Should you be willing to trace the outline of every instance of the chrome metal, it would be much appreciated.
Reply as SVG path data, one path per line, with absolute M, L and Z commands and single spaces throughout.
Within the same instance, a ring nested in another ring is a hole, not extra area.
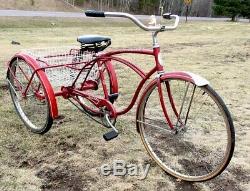
M 138 26 L 144 30 L 147 31 L 153 31 L 151 32 L 160 31 L 173 30 L 177 28 L 179 21 L 179 16 L 177 15 L 171 15 L 171 18 L 175 18 L 176 19 L 174 25 L 172 26 L 164 26 L 160 25 L 154 26 L 147 26 L 145 25 L 134 16 L 130 14 L 126 13 L 118 12 L 105 12 L 105 17 L 120 17 L 127 18 L 131 20 Z
M 146 26 L 134 16 L 130 14 L 126 13 L 118 12 L 105 12 L 104 15 L 105 13 L 105 17 L 120 17 L 127 18 L 131 20 L 138 26 L 144 30 L 149 31 L 156 31 L 161 30 L 161 26 Z
M 154 49 L 156 47 L 159 47 L 158 40 L 157 42 L 157 37 L 158 31 L 152 33 L 153 45 Z
M 202 77 L 196 74 L 194 74 L 190 72 L 184 72 L 187 73 L 190 77 L 191 75 L 193 82 L 194 80 L 195 85 L 200 86 L 198 87 L 204 86 L 209 84 L 209 81 L 208 81 Z
M 175 22 L 173 26 L 165 26 L 165 30 L 174 30 L 178 27 L 179 21 L 180 19 L 178 15 L 171 15 L 171 19 L 174 18 L 175 20 Z
M 105 114 L 105 119 L 111 128 L 117 133 L 120 133 L 118 131 L 113 125 L 109 118 L 109 115 L 107 114 Z
M 154 127 L 160 130 L 168 132 L 175 134 L 176 134 L 176 131 L 174 130 L 170 130 L 166 129 L 163 127 L 161 127 L 148 123 L 138 120 L 136 121 L 143 124 L 153 127 Z
M 166 72 L 162 71 L 158 71 L 156 77 L 154 78 L 158 79 Z
M 188 109 L 185 120 L 185 125 L 186 125 L 189 114 L 193 100 L 195 91 L 196 90 L 196 86 L 194 86 L 193 91 L 190 102 L 188 108 Z
M 178 127 L 179 119 L 180 121 L 182 111 L 184 106 L 185 101 L 189 87 L 190 83 L 189 82 L 186 88 L 185 93 L 183 98 L 182 103 L 178 116 L 176 124 L 176 127 Z
M 83 113 L 93 120 L 99 124 L 103 125 L 103 123 L 97 120 L 89 114 L 84 110 L 77 104 L 75 103 L 69 98 L 68 101 L 71 103 L 78 109 Z
M 10 83 L 9 79 L 7 79 L 5 80 L 9 83 L 8 84 L 10 87 L 14 92 L 17 97 L 17 93 L 11 82 Z

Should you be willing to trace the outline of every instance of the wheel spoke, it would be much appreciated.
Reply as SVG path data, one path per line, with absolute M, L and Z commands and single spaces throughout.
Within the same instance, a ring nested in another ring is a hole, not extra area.
M 30 83 L 28 79 L 33 72 L 32 69 L 25 61 L 21 60 L 17 60 L 11 64 L 10 71 L 8 76 L 8 80 L 10 87 L 10 91 L 13 102 L 18 113 L 20 117 L 23 121 L 26 126 L 36 133 L 42 133 L 47 131 L 51 127 L 52 123 L 52 119 L 50 115 L 49 105 L 48 101 L 46 97 L 45 90 L 35 73 L 34 77 Z M 15 82 L 20 83 L 22 86 L 21 90 L 17 91 L 15 87 Z M 25 96 L 23 94 L 29 83 L 31 88 L 28 89 Z
M 137 122 L 150 126 L 158 129 L 161 130 L 172 133 L 175 132 L 173 130 L 169 130 L 165 128 L 152 124 L 145 122 L 137 120 Z
M 177 79 L 171 79 L 160 83 L 169 83 L 165 88 L 171 88 L 171 93 L 172 99 L 164 98 L 165 106 L 168 111 L 170 120 L 175 124 L 176 131 L 171 130 L 162 113 L 161 106 L 158 100 L 157 88 L 156 84 L 150 88 L 142 99 L 137 116 L 137 124 L 139 128 L 142 140 L 150 155 L 163 169 L 178 178 L 191 181 L 198 181 L 207 180 L 219 174 L 221 170 L 227 165 L 231 158 L 234 144 L 233 133 L 233 126 L 229 126 L 231 118 L 228 118 L 225 112 L 227 109 L 225 105 L 214 91 L 208 86 L 200 87 L 188 81 Z M 174 114 L 173 103 L 178 112 L 178 116 Z M 168 91 L 163 89 L 162 91 Z

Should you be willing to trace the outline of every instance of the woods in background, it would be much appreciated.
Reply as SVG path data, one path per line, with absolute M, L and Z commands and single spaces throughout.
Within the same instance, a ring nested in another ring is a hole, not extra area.
M 159 14 L 159 7 L 163 6 L 164 12 L 170 12 L 174 14 L 185 15 L 186 13 L 186 5 L 184 0 L 75 0 L 75 4 L 76 4 L 82 7 L 95 9 L 102 10 L 106 10 L 112 11 L 112 10 L 128 12 L 132 12 L 136 14 Z M 192 0 L 190 5 L 189 8 L 189 15 L 192 16 L 205 16 L 210 17 L 212 14 L 212 4 L 213 0 Z
M 215 13 L 214 14 L 227 16 L 232 18 L 232 21 L 236 21 L 237 20 L 237 16 L 242 16 L 248 18 L 250 18 L 250 0 L 214 0 L 214 4 L 213 9 Z
M 162 7 L 164 12 L 171 12 L 172 14 L 176 14 L 184 16 L 188 15 L 191 16 L 201 17 L 222 16 L 229 16 L 234 20 L 239 15 L 249 18 L 250 12 L 250 0 L 74 0 L 74 3 L 79 6 L 90 9 L 93 9 L 109 11 L 114 11 L 131 12 L 137 14 L 153 14 L 157 15 L 160 14 L 160 8 Z

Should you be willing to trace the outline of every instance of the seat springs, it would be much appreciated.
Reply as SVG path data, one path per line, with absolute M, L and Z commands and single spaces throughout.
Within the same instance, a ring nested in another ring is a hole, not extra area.
M 107 40 L 109 41 L 103 41 L 99 43 L 89 44 L 87 44 L 81 43 L 81 51 L 89 51 L 93 52 L 92 51 L 96 53 L 102 51 L 110 45 L 111 45 L 111 40 Z

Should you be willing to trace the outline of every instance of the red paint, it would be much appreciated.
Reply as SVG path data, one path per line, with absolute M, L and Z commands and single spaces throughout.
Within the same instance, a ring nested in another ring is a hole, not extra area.
M 40 60 L 36 60 L 28 55 L 19 53 L 12 58 L 12 61 L 16 59 L 23 59 L 35 71 L 30 78 L 30 82 L 26 89 L 26 93 L 35 74 L 38 76 L 41 81 L 44 88 L 50 104 L 50 110 L 53 118 L 58 117 L 58 111 L 57 107 L 56 96 L 63 96 L 65 99 L 72 98 L 79 103 L 79 105 L 92 112 L 97 116 L 101 115 L 100 109 L 105 108 L 109 111 L 111 117 L 115 118 L 128 112 L 134 105 L 146 81 L 154 74 L 163 72 L 163 67 L 160 62 L 159 58 L 160 50 L 159 46 L 152 49 L 154 50 L 133 50 L 135 49 L 113 51 L 101 54 L 89 62 L 73 63 L 57 65 L 52 65 L 52 66 L 45 62 L 45 67 L 40 67 L 38 62 L 42 62 Z M 128 104 L 127 107 L 120 111 L 117 111 L 109 100 L 109 94 L 108 89 L 106 86 L 104 73 L 107 72 L 109 75 L 112 93 L 119 93 L 119 87 L 115 69 L 111 61 L 116 61 L 116 63 L 122 64 L 131 69 L 138 75 L 141 77 L 141 81 L 136 89 L 132 99 Z M 67 67 L 78 70 L 79 74 L 70 87 L 62 87 L 60 91 L 54 93 L 53 89 L 44 71 L 48 68 L 56 68 L 58 67 Z M 151 82 L 143 91 L 141 98 L 145 96 L 150 87 L 157 85 L 160 100 L 163 112 L 167 122 L 171 128 L 174 128 L 168 116 L 167 109 L 164 102 L 162 89 L 160 81 L 172 78 L 178 78 L 193 82 L 192 77 L 184 72 L 173 72 L 171 73 L 166 73 L 151 81 Z M 104 98 L 100 98 L 93 95 L 91 92 L 98 88 L 96 82 L 91 82 L 85 79 L 81 84 L 81 87 L 74 87 L 82 72 L 86 69 L 91 69 L 94 64 L 98 64 L 100 75 L 100 79 L 104 94 Z M 153 56 L 155 60 L 155 66 L 147 73 L 132 63 L 118 56 L 123 54 L 139 54 Z M 178 113 L 175 107 L 174 101 L 169 86 L 166 85 L 169 99 L 174 112 L 178 117 Z M 82 103 L 75 97 L 80 96 L 92 103 L 96 108 L 94 109 Z M 139 106 L 141 104 L 142 98 L 139 102 Z
M 14 60 L 19 59 L 24 60 L 34 71 L 33 76 L 36 72 L 38 78 L 39 78 L 44 88 L 46 95 L 47 95 L 50 108 L 51 114 L 53 119 L 57 118 L 58 114 L 58 111 L 57 104 L 54 92 L 52 87 L 46 76 L 45 72 L 41 70 L 39 65 L 36 60 L 35 60 L 31 57 L 29 55 L 18 53 L 11 59 L 10 63 L 12 63 Z M 30 82 L 32 80 L 31 78 Z
M 163 98 L 163 93 L 161 85 L 161 80 L 159 77 L 157 80 L 157 84 L 158 92 L 159 96 L 162 109 L 163 112 L 166 119 L 166 121 L 170 128 L 172 129 L 174 128 L 172 123 L 170 119 L 169 118 L 167 111 L 166 105 Z

